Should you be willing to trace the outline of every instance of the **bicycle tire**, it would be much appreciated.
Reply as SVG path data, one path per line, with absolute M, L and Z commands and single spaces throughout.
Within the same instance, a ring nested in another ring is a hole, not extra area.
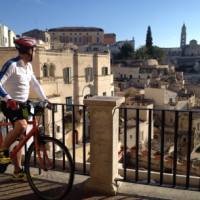
M 34 169 L 33 164 L 34 160 L 33 155 L 37 157 L 37 155 L 35 152 L 35 146 L 34 141 L 29 148 L 25 158 L 25 170 L 27 177 L 27 182 L 28 180 L 30 186 L 33 190 L 37 196 L 44 200 L 60 200 L 64 198 L 71 190 L 73 184 L 74 176 L 74 166 L 71 155 L 70 154 L 66 146 L 58 140 L 54 138 L 46 136 L 41 136 L 40 139 L 40 144 L 47 146 L 47 148 L 51 149 L 49 143 L 51 142 L 59 147 L 65 155 L 65 160 L 68 164 L 67 168 L 69 176 L 69 179 L 67 180 L 66 187 L 64 186 L 62 193 L 56 188 L 57 189 L 48 189 L 47 192 L 39 190 L 41 186 L 37 186 L 35 181 L 36 181 L 40 180 L 34 176 L 32 176 L 31 171 L 33 167 Z M 52 190 L 56 190 L 53 194 L 49 194 Z M 42 170 L 39 166 L 38 171 Z M 51 182 L 54 183 L 51 185 L 56 185 L 55 182 Z M 62 178 L 63 178 L 65 174 L 63 173 L 62 172 L 63 176 Z M 55 171 L 53 171 L 53 173 L 58 173 Z M 38 172 L 38 174 L 43 174 L 40 172 Z M 47 180 L 48 183 L 52 181 Z M 36 166 L 35 164 L 36 168 L 37 170 L 37 164 Z M 43 170 L 45 174 L 45 172 L 47 171 Z M 37 160 L 37 158 L 34 159 Z M 41 180 L 44 181 L 44 179 Z

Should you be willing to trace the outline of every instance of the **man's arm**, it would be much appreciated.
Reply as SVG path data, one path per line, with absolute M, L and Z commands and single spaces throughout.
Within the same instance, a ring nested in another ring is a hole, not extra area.
M 0 95 L 3 99 L 7 101 L 8 99 L 12 99 L 10 95 L 7 92 L 3 86 L 4 83 L 9 79 L 13 72 L 13 64 L 12 66 L 11 62 L 7 61 L 9 62 L 5 63 L 0 72 Z
M 31 85 L 34 90 L 37 94 L 41 100 L 46 100 L 47 98 L 40 84 L 36 78 L 34 74 L 32 74 L 30 84 L 31 82 Z

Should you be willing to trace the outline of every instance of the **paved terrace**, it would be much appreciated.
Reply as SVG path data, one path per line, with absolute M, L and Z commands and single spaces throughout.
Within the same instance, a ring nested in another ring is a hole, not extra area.
M 88 177 L 89 176 L 76 175 L 74 184 L 73 188 L 68 197 L 64 198 L 67 200 L 180 200 L 200 200 L 200 192 L 196 191 L 192 191 L 176 189 L 167 188 L 151 186 L 137 184 L 129 183 L 121 183 L 121 186 L 116 196 L 108 196 L 106 195 L 88 192 L 84 188 L 84 184 Z M 13 182 L 11 174 L 0 174 L 0 200 L 35 200 L 39 198 L 33 193 L 27 182 Z

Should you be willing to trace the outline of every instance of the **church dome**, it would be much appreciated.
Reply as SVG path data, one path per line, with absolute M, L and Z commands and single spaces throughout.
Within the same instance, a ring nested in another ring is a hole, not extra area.
M 155 59 L 150 59 L 146 60 L 146 65 L 149 66 L 157 66 L 158 65 L 158 61 Z
M 197 46 L 198 45 L 197 40 L 194 40 L 194 39 L 190 41 L 190 45 L 193 46 Z

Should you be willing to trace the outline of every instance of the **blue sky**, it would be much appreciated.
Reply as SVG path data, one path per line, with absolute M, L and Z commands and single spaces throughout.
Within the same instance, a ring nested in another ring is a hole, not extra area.
M 136 44 L 136 47 L 145 44 L 145 41 L 147 26 L 150 25 L 152 30 L 153 42 L 156 45 L 163 47 L 174 47 L 179 46 L 181 26 L 185 22 L 187 29 L 187 43 L 192 39 L 195 39 L 200 42 L 200 0 L 0 0 L 1 11 L 0 14 L 0 22 L 6 25 L 20 35 L 23 32 L 36 28 L 41 29 L 51 28 L 63 26 L 93 26 L 103 28 L 106 33 L 114 32 L 117 36 L 117 40 L 123 40 L 130 39 L 134 36 Z

